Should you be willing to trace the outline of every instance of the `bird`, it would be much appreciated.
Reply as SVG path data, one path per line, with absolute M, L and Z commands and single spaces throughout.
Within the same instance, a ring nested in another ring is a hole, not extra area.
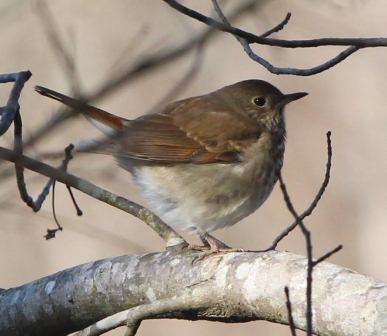
M 260 207 L 271 193 L 283 164 L 286 133 L 284 110 L 286 105 L 307 95 L 307 92 L 284 94 L 272 84 L 258 79 L 249 79 L 226 86 L 209 93 L 172 102 L 159 111 L 130 120 L 115 115 L 53 90 L 38 85 L 34 89 L 42 95 L 57 100 L 84 115 L 89 119 L 103 126 L 111 136 L 90 151 L 114 156 L 120 166 L 131 174 L 136 184 L 147 202 L 147 207 L 174 229 L 197 234 L 203 243 L 202 248 L 207 250 L 209 254 L 233 249 L 212 235 L 213 231 L 234 225 Z

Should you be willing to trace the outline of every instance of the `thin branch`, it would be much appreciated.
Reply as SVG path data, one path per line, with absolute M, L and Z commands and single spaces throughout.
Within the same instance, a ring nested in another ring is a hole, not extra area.
M 19 105 L 18 101 L 22 90 L 26 81 L 31 77 L 31 71 L 22 71 L 24 72 L 13 73 L 0 75 L 0 83 L 4 83 L 15 82 L 11 90 L 6 106 L 2 107 L 0 111 L 0 136 L 4 134 L 8 129 L 14 120 L 15 116 L 19 109 Z
M 18 159 L 15 162 L 15 169 L 17 184 L 20 196 L 23 201 L 31 208 L 36 212 L 39 211 L 51 188 L 54 184 L 54 180 L 50 179 L 46 184 L 42 191 L 39 195 L 35 201 L 30 195 L 29 195 L 25 181 L 24 174 L 24 169 L 23 165 L 20 165 Z M 18 108 L 15 114 L 14 119 L 14 150 L 17 155 L 22 155 L 23 151 L 22 128 L 22 119 L 20 113 L 20 109 Z M 61 165 L 61 169 L 65 171 L 67 170 L 68 162 L 72 159 L 71 152 L 73 148 L 72 145 L 67 148 L 65 152 L 66 156 Z M 48 230 L 48 235 L 50 238 L 54 237 L 57 230 Z M 54 212 L 54 218 L 58 226 L 58 230 L 62 230 L 62 228 L 56 220 L 55 211 Z
M 42 191 L 39 195 L 35 201 L 28 193 L 24 177 L 24 169 L 23 165 L 20 165 L 18 159 L 15 162 L 15 169 L 17 184 L 20 196 L 23 201 L 31 208 L 36 212 L 39 211 L 45 199 L 49 193 L 51 187 L 53 183 L 52 178 L 48 181 Z M 22 120 L 18 109 L 15 115 L 14 122 L 14 149 L 16 154 L 20 156 L 23 152 L 22 133 Z
M 313 271 L 313 249 L 311 241 L 311 233 L 306 227 L 301 219 L 297 213 L 292 203 L 285 184 L 282 178 L 281 172 L 279 175 L 279 180 L 280 186 L 285 202 L 290 213 L 292 214 L 301 230 L 305 238 L 307 254 L 307 275 L 306 298 L 306 332 L 307 336 L 312 336 L 313 332 L 313 326 L 312 293 L 312 285 L 313 279 L 312 275 Z
M 287 13 L 286 17 L 278 24 L 272 28 L 268 30 L 259 36 L 263 37 L 267 37 L 274 33 L 281 31 L 286 26 L 289 21 L 291 17 L 291 13 Z M 224 14 L 217 0 L 212 0 L 212 2 L 214 9 L 216 13 L 223 22 L 228 25 L 231 26 L 230 22 L 228 20 Z M 234 36 L 238 41 L 244 40 L 246 40 L 238 36 Z
M 11 150 L 1 147 L 0 148 L 0 159 L 18 163 L 20 165 L 26 168 L 70 186 L 83 192 L 90 196 L 117 208 L 133 215 L 147 224 L 166 241 L 167 246 L 172 246 L 186 243 L 184 239 L 154 214 L 145 208 L 122 197 L 101 188 L 87 181 L 73 175 L 67 173 L 43 163 L 32 159 L 26 156 L 18 154 Z
M 302 76 L 311 75 L 321 72 L 337 64 L 355 52 L 360 48 L 357 47 L 350 47 L 345 50 L 332 59 L 322 64 L 312 68 L 306 69 L 301 69 L 281 68 L 275 66 L 265 59 L 254 52 L 250 46 L 249 42 L 245 39 L 239 36 L 235 35 L 234 36 L 239 42 L 248 56 L 254 61 L 265 67 L 269 72 L 276 74 L 290 74 Z M 265 33 L 259 36 L 267 37 L 273 32 L 281 30 L 286 25 L 290 18 L 290 14 L 289 12 L 285 19 L 277 26 Z M 231 25 L 222 11 L 217 1 L 218 0 L 212 0 L 215 10 L 218 15 L 223 22 L 231 27 Z
M 340 251 L 343 247 L 341 244 L 337 246 L 337 247 L 326 253 L 324 255 L 313 261 L 313 266 L 315 266 L 324 261 L 330 257 L 334 254 Z
M 281 22 L 277 25 L 270 29 L 264 33 L 259 36 L 263 37 L 267 37 L 282 30 L 288 23 L 291 17 L 291 13 L 289 11 L 282 22 Z
M 348 57 L 359 49 L 358 47 L 350 47 L 345 50 L 341 52 L 335 57 L 320 65 L 310 68 L 306 69 L 286 68 L 277 67 L 272 64 L 268 61 L 254 52 L 250 46 L 249 42 L 245 39 L 239 36 L 235 35 L 234 36 L 239 42 L 248 56 L 254 61 L 265 67 L 269 72 L 276 74 L 290 74 L 302 76 L 310 76 L 328 69 L 334 66 Z M 292 14 L 288 13 L 284 20 L 277 26 L 265 33 L 259 36 L 261 37 L 265 37 L 269 36 L 272 32 L 276 32 L 284 28 L 284 27 L 288 22 Z M 217 1 L 218 0 L 212 0 L 215 10 L 223 23 L 228 24 L 231 28 L 231 25 L 222 11 Z
M 311 215 L 314 210 L 319 202 L 325 191 L 328 185 L 330 180 L 330 176 L 332 161 L 332 152 L 331 135 L 330 131 L 326 133 L 327 141 L 327 158 L 326 169 L 324 179 L 321 186 L 318 191 L 315 197 L 310 205 L 300 216 L 300 221 Z M 271 246 L 263 251 L 268 251 L 276 249 L 280 241 L 282 241 L 290 232 L 294 230 L 297 225 L 298 225 L 296 219 L 291 225 L 284 230 L 281 234 L 276 237 Z
M 354 53 L 360 49 L 359 47 L 349 47 L 341 52 L 333 58 L 321 64 L 314 67 L 303 69 L 298 68 L 278 67 L 275 66 L 265 59 L 260 56 L 254 52 L 246 41 L 240 38 L 240 42 L 244 49 L 247 55 L 254 61 L 265 67 L 268 71 L 274 74 L 285 74 L 301 76 L 309 76 L 317 74 L 329 69 L 341 62 Z
M 293 205 L 285 184 L 282 178 L 281 171 L 278 178 L 281 190 L 283 194 L 284 200 L 289 211 L 293 216 L 297 225 L 299 226 L 305 238 L 307 254 L 307 275 L 306 298 L 306 332 L 308 336 L 312 336 L 313 332 L 313 320 L 312 297 L 313 273 L 313 268 L 318 264 L 340 250 L 343 246 L 339 246 L 324 255 L 316 261 L 313 261 L 313 248 L 311 238 L 311 232 L 308 230 L 303 222 L 303 218 L 299 216 Z M 316 206 L 329 181 L 332 153 L 331 138 L 330 140 L 331 133 L 327 131 L 328 158 L 326 178 L 316 198 L 312 203 L 312 205 Z M 290 308 L 290 315 L 291 313 L 291 306 Z
M 290 18 L 289 13 L 285 20 L 278 25 L 278 30 L 269 30 L 266 34 L 258 35 L 233 27 L 224 16 L 215 0 L 213 2 L 217 12 L 223 22 L 218 21 L 193 10 L 173 0 L 162 0 L 173 8 L 183 14 L 193 18 L 210 26 L 221 31 L 232 34 L 241 44 L 244 50 L 251 59 L 263 66 L 271 73 L 304 76 L 310 76 L 325 71 L 341 62 L 354 53 L 362 48 L 375 47 L 387 47 L 387 38 L 325 38 L 306 40 L 288 40 L 268 38 L 271 33 L 282 29 Z M 266 45 L 287 48 L 304 48 L 324 46 L 347 46 L 347 48 L 327 61 L 319 65 L 309 68 L 304 68 L 276 67 L 268 61 L 254 52 L 249 45 L 255 43 L 262 45 Z
M 55 238 L 56 232 L 64 230 L 63 229 L 63 228 L 60 224 L 58 219 L 57 219 L 55 207 L 55 192 L 56 180 L 50 179 L 50 181 L 52 180 L 53 181 L 52 186 L 52 211 L 55 223 L 56 223 L 57 227 L 56 229 L 47 229 L 47 233 L 44 237 L 48 240 L 54 238 Z M 65 148 L 65 157 L 62 162 L 61 166 L 58 168 L 66 172 L 67 172 L 69 161 L 73 158 L 72 153 L 73 148 L 74 150 L 74 146 L 71 144 Z M 66 186 L 70 195 L 74 205 L 77 211 L 77 215 L 80 216 L 82 215 L 82 212 L 78 206 L 73 195 L 71 188 L 68 186 Z
M 387 47 L 387 38 L 380 37 L 374 38 L 324 38 L 304 40 L 289 40 L 269 38 L 264 37 L 239 29 L 206 16 L 183 5 L 174 0 L 162 0 L 173 8 L 181 13 L 191 17 L 215 29 L 235 35 L 246 39 L 248 43 L 255 43 L 259 44 L 287 48 L 307 48 L 325 46 L 356 46 L 361 48 L 376 47 Z
M 57 228 L 53 229 L 49 229 L 48 227 L 46 235 L 43 237 L 47 240 L 55 238 L 56 234 L 56 232 L 61 231 L 63 231 L 63 227 L 60 224 L 56 214 L 55 201 L 55 192 L 56 182 L 54 179 L 52 186 L 52 202 L 51 204 L 52 208 L 52 212 L 54 220 L 57 226 Z
M 284 289 L 285 294 L 286 298 L 286 304 L 288 315 L 289 326 L 291 331 L 291 335 L 294 336 L 296 336 L 296 329 L 293 317 L 292 310 L 292 305 L 290 299 L 289 288 L 286 286 Z

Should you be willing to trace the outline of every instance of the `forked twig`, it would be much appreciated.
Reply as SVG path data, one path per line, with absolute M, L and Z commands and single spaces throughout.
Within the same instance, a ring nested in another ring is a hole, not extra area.
M 331 136 L 331 132 L 327 132 L 326 137 L 327 135 L 327 160 L 325 173 L 323 181 L 317 193 L 309 207 L 298 217 L 301 221 L 312 214 L 312 213 L 317 206 L 325 191 L 329 183 L 330 179 L 330 175 L 332 163 L 332 151 Z M 276 249 L 280 241 L 281 241 L 291 232 L 296 228 L 297 224 L 297 219 L 274 239 L 273 244 L 263 251 L 268 251 Z
M 359 50 L 364 48 L 375 47 L 387 47 L 387 38 L 325 38 L 306 40 L 289 40 L 272 38 L 268 38 L 267 35 L 257 35 L 247 31 L 232 26 L 223 14 L 222 20 L 218 21 L 183 5 L 177 1 L 173 0 L 162 0 L 179 12 L 203 23 L 213 28 L 223 32 L 229 33 L 236 37 L 249 57 L 256 62 L 264 67 L 270 72 L 276 74 L 282 74 L 302 76 L 310 76 L 327 70 L 341 62 Z M 316 66 L 309 68 L 305 68 L 277 67 L 261 56 L 257 54 L 251 49 L 250 44 L 255 44 L 280 47 L 285 48 L 308 48 L 324 46 L 345 46 L 346 48 L 335 56 L 328 60 Z M 281 24 L 277 25 L 282 29 Z
M 289 211 L 293 215 L 296 224 L 301 230 L 305 238 L 307 254 L 307 270 L 306 303 L 306 330 L 307 336 L 312 336 L 313 332 L 313 321 L 312 298 L 313 270 L 316 265 L 340 250 L 343 247 L 340 245 L 331 251 L 330 251 L 315 261 L 313 261 L 313 248 L 311 238 L 311 233 L 302 221 L 306 217 L 299 216 L 293 205 L 285 184 L 282 177 L 281 173 L 279 173 L 279 181 L 281 190 L 283 194 L 284 200 Z M 315 207 L 319 200 L 329 181 L 329 173 L 331 166 L 332 149 L 331 142 L 331 132 L 327 132 L 328 156 L 326 179 L 326 184 L 325 179 L 316 198 L 312 203 Z M 287 304 L 289 317 L 289 324 L 293 334 L 294 323 L 291 322 L 292 316 L 292 311 L 290 302 Z M 287 296 L 287 300 L 289 300 L 289 294 L 287 288 L 284 289 Z

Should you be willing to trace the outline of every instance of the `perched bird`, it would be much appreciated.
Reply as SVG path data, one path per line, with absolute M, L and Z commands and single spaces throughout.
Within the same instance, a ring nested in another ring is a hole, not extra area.
M 112 155 L 117 159 L 120 166 L 132 174 L 136 183 L 148 202 L 148 207 L 174 229 L 192 231 L 199 234 L 205 246 L 212 252 L 230 248 L 208 233 L 215 230 L 233 225 L 259 208 L 269 195 L 278 178 L 278 174 L 282 166 L 285 144 L 285 131 L 284 106 L 290 102 L 304 97 L 307 93 L 282 94 L 278 89 L 269 83 L 261 80 L 246 80 L 222 88 L 211 93 L 174 102 L 157 113 L 145 115 L 133 120 L 124 119 L 44 87 L 36 86 L 36 91 L 43 95 L 57 100 L 71 107 L 75 110 L 113 130 L 117 133 L 94 150 L 100 153 Z

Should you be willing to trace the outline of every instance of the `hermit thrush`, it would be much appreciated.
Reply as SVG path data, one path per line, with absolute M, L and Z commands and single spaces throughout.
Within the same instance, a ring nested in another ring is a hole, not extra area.
M 228 247 L 207 233 L 221 228 L 233 225 L 256 210 L 267 198 L 271 192 L 276 181 L 283 162 L 285 135 L 284 106 L 290 102 L 304 97 L 307 93 L 302 92 L 284 95 L 273 85 L 261 80 L 246 80 L 220 89 L 211 93 L 174 102 L 157 113 L 142 116 L 134 120 L 127 120 L 46 88 L 36 86 L 36 92 L 59 101 L 121 134 L 113 137 L 97 149 L 100 153 L 116 156 L 120 166 L 131 173 L 152 210 L 173 228 L 193 231 L 199 234 L 204 244 L 214 251 Z

